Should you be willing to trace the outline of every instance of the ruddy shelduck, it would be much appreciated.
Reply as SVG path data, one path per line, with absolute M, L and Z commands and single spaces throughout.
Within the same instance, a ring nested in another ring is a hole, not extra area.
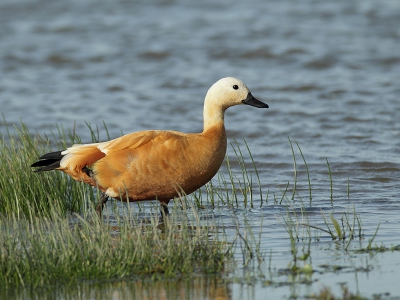
M 190 194 L 210 181 L 218 171 L 225 157 L 227 146 L 227 139 L 224 124 L 224 113 L 227 108 L 241 104 L 245 104 L 260 108 L 268 108 L 268 105 L 256 99 L 242 81 L 231 76 L 220 80 L 211 86 L 206 95 L 204 105 L 204 128 L 202 133 L 184 133 L 173 131 L 150 130 L 131 133 L 109 141 L 89 144 L 76 144 L 65 150 L 49 153 L 42 156 L 31 167 L 37 167 L 36 172 L 55 170 L 61 170 L 76 180 L 84 182 L 98 188 L 101 192 L 101 197 L 97 210 L 100 215 L 106 201 L 110 197 L 123 201 L 133 201 L 156 200 L 160 201 L 162 214 L 168 214 L 167 206 L 170 200 L 183 194 Z

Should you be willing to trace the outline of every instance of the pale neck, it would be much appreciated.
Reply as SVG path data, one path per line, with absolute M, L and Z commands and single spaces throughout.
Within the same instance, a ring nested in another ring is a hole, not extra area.
M 207 101 L 204 106 L 203 116 L 204 118 L 204 131 L 206 131 L 211 128 L 218 126 L 224 125 L 224 115 L 225 109 L 222 109 L 224 108 L 213 105 L 211 106 L 207 105 Z

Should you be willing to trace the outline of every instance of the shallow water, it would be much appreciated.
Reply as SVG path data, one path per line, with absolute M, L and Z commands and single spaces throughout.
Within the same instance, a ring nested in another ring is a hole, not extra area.
M 245 81 L 255 97 L 269 104 L 269 109 L 261 110 L 250 107 L 233 107 L 227 111 L 225 120 L 230 143 L 235 138 L 244 150 L 245 139 L 257 164 L 265 199 L 268 190 L 269 202 L 260 207 L 259 195 L 253 208 L 238 211 L 241 220 L 247 219 L 254 228 L 259 228 L 263 217 L 261 248 L 267 254 L 272 253 L 272 266 L 277 270 L 286 268 L 291 261 L 290 242 L 286 232 L 275 216 L 285 215 L 284 207 L 272 204 L 274 195 L 279 199 L 288 182 L 290 195 L 294 180 L 292 153 L 288 139 L 298 142 L 308 165 L 312 187 L 312 204 L 309 208 L 308 183 L 303 160 L 295 144 L 299 192 L 310 214 L 311 224 L 322 222 L 320 210 L 334 213 L 339 219 L 343 212 L 355 210 L 362 220 L 364 241 L 351 243 L 354 249 L 365 247 L 380 223 L 380 228 L 373 244 L 389 246 L 400 244 L 400 201 L 399 197 L 400 149 L 400 2 L 395 0 L 317 1 L 263 1 L 235 2 L 227 1 L 192 3 L 185 1 L 85 1 L 5 0 L 0 3 L 0 109 L 9 124 L 19 124 L 21 118 L 32 131 L 50 133 L 58 123 L 68 130 L 74 128 L 84 141 L 91 141 L 85 122 L 101 127 L 104 119 L 112 138 L 124 133 L 146 129 L 170 129 L 188 132 L 201 132 L 203 99 L 208 88 L 221 77 L 234 76 Z M 344 252 L 343 248 L 322 233 L 321 241 L 312 243 L 312 265 L 316 271 L 308 284 L 264 284 L 262 280 L 252 285 L 230 283 L 230 299 L 264 299 L 264 295 L 286 298 L 296 295 L 301 297 L 326 285 L 339 292 L 341 282 L 346 282 L 351 291 L 366 296 L 386 293 L 400 298 L 397 282 L 400 266 L 399 252 L 386 252 L 373 255 Z M 218 211 L 205 210 L 205 214 L 216 214 L 229 225 L 231 221 L 229 207 L 220 207 Z M 320 265 L 350 266 L 348 271 L 327 271 Z M 326 158 L 332 171 L 333 189 L 333 206 L 330 199 L 330 182 Z M 366 265 L 372 265 L 368 271 L 356 271 Z M 185 290 L 194 295 L 195 289 L 189 286 Z M 249 155 L 244 151 L 245 160 L 251 165 Z M 282 281 L 288 283 L 288 275 L 281 275 Z M 1 134 L 5 134 L 5 125 L 0 123 Z M 101 128 L 101 138 L 105 139 L 107 133 Z M 232 160 L 235 152 L 230 148 L 228 153 Z

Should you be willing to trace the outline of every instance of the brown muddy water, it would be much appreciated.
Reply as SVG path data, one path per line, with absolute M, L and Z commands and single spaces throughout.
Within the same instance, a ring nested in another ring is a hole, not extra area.
M 202 106 L 206 91 L 216 80 L 228 76 L 238 77 L 248 85 L 253 95 L 271 105 L 267 111 L 247 107 L 232 107 L 225 116 L 229 142 L 237 141 L 245 151 L 244 138 L 249 146 L 259 173 L 263 195 L 253 194 L 253 207 L 207 206 L 200 214 L 215 216 L 228 232 L 233 226 L 232 209 L 236 214 L 244 231 L 246 222 L 257 233 L 261 230 L 260 248 L 266 257 L 258 276 L 249 278 L 244 267 L 230 273 L 184 280 L 154 282 L 150 281 L 83 282 L 75 288 L 56 287 L 49 295 L 30 291 L 20 293 L 19 298 L 96 299 L 301 299 L 328 286 L 338 296 L 344 284 L 352 292 L 368 298 L 400 299 L 400 252 L 389 249 L 400 244 L 400 0 L 312 1 L 186 1 L 93 1 L 2 0 L 0 6 L 0 110 L 9 124 L 18 124 L 22 119 L 33 132 L 48 133 L 58 124 L 67 129 L 74 128 L 85 143 L 91 141 L 85 122 L 101 127 L 104 120 L 113 139 L 123 133 L 148 129 L 169 129 L 187 132 L 202 131 Z M 304 227 L 299 226 L 299 240 L 295 242 L 300 255 L 309 247 L 311 256 L 303 264 L 311 264 L 314 273 L 295 276 L 286 270 L 293 262 L 289 235 L 281 223 L 288 211 L 300 212 L 302 201 L 311 225 L 324 227 L 323 212 L 329 219 L 329 212 L 339 221 L 346 212 L 352 222 L 354 210 L 362 222 L 361 239 L 358 235 L 345 251 L 346 242 L 333 241 L 325 232 L 311 230 L 312 241 L 308 243 Z M 308 165 L 312 190 L 312 201 L 310 205 L 308 180 L 305 165 L 298 149 L 294 143 L 297 166 L 298 192 L 292 205 L 277 205 L 288 184 L 287 197 L 291 197 L 294 182 L 293 157 L 288 137 L 299 144 Z M 363 252 L 379 225 L 379 229 L 372 245 L 390 250 Z M 244 151 L 245 162 L 251 167 L 251 157 Z M 238 177 L 242 175 L 237 162 L 233 167 Z M 327 159 L 332 175 L 332 199 Z M 227 155 L 234 161 L 234 150 L 230 148 Z M 5 132 L 4 124 L 0 123 L 1 134 Z M 99 136 L 106 137 L 104 129 Z M 226 167 L 220 173 L 227 175 Z

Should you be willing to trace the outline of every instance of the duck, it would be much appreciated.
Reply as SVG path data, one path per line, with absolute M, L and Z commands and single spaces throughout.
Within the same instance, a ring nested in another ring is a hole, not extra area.
M 225 157 L 227 148 L 227 137 L 224 122 L 224 115 L 227 108 L 238 105 L 248 105 L 258 108 L 269 108 L 267 104 L 255 98 L 242 80 L 231 77 L 227 77 L 219 80 L 211 86 L 205 96 L 203 113 L 204 123 L 203 131 L 199 133 L 185 133 L 168 130 L 147 130 L 130 133 L 109 141 L 85 144 L 75 144 L 67 149 L 48 153 L 41 156 L 39 160 L 31 165 L 37 172 L 56 170 L 64 172 L 75 180 L 84 182 L 100 190 L 100 198 L 96 210 L 100 216 L 105 204 L 109 198 L 129 202 L 153 200 L 159 200 L 161 216 L 169 215 L 168 204 L 171 200 L 184 194 L 189 195 L 210 181 L 217 173 Z

